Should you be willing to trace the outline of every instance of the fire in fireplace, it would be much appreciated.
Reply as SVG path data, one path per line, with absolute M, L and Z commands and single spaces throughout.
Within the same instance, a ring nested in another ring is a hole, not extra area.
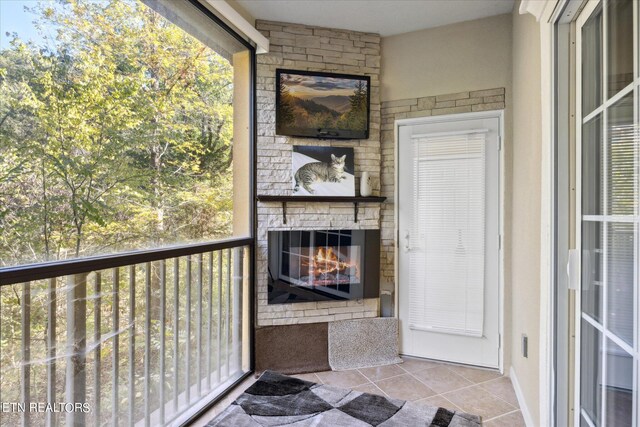
M 300 273 L 303 274 L 299 279 L 300 285 L 317 286 L 326 286 L 359 283 L 360 279 L 359 267 L 360 261 L 358 246 L 352 246 L 344 248 L 329 246 L 327 247 L 319 247 L 311 257 L 304 257 L 300 259 L 301 263 Z
M 379 230 L 325 230 L 321 231 L 269 231 L 269 285 L 268 300 L 270 304 L 314 301 L 355 299 L 377 296 L 379 285 L 379 247 L 380 239 Z
M 340 247 L 319 247 L 315 254 L 309 259 L 302 260 L 303 267 L 307 268 L 308 275 L 302 278 L 303 281 L 307 281 L 311 286 L 323 286 L 337 284 L 343 284 L 358 283 L 360 279 L 359 267 L 360 261 L 360 257 L 351 255 L 351 252 L 359 253 L 359 247 L 350 247 L 345 251 L 349 254 L 346 256 Z

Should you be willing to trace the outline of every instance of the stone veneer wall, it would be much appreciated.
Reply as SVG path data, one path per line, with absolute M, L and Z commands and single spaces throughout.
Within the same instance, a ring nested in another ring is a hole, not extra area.
M 395 219 L 394 214 L 395 170 L 395 147 L 394 124 L 395 120 L 440 115 L 505 109 L 505 88 L 499 88 L 491 89 L 440 95 L 382 102 L 381 113 L 381 147 L 382 157 L 381 180 L 381 195 L 387 197 L 387 202 L 383 205 L 381 213 L 381 281 L 382 287 L 388 290 L 393 290 L 394 276 L 394 243 Z
M 267 230 L 288 229 L 376 229 L 381 228 L 381 288 L 390 290 L 394 289 L 394 190 L 394 121 L 398 119 L 501 109 L 505 109 L 505 88 L 499 88 L 380 102 L 380 35 L 296 24 L 258 20 L 255 27 L 270 39 L 270 53 L 258 56 L 257 85 L 258 119 L 257 194 L 291 195 L 291 153 L 293 145 L 318 145 L 353 147 L 355 152 L 356 194 L 359 188 L 359 177 L 363 171 L 370 171 L 375 193 L 387 197 L 385 204 L 360 204 L 359 223 L 353 223 L 353 205 L 348 203 L 328 204 L 296 202 L 287 204 L 287 224 L 283 224 L 281 204 L 277 203 L 258 203 L 257 268 L 257 325 L 262 326 L 320 322 L 371 317 L 377 317 L 379 310 L 379 299 L 342 302 L 320 302 L 274 305 L 267 305 Z M 371 76 L 371 96 L 370 139 L 356 141 L 322 140 L 275 136 L 275 72 L 277 68 L 363 74 Z
M 257 194 L 290 195 L 292 191 L 291 176 L 291 153 L 293 145 L 317 145 L 353 147 L 355 152 L 356 194 L 359 188 L 359 177 L 363 171 L 370 171 L 375 194 L 379 194 L 381 162 L 380 137 L 380 35 L 293 24 L 258 20 L 255 27 L 270 39 L 270 53 L 257 56 L 258 139 L 257 144 Z M 370 138 L 366 140 L 341 141 L 283 137 L 275 135 L 275 68 L 282 68 L 368 75 L 371 79 L 371 91 Z M 378 316 L 379 299 L 271 305 L 267 304 L 267 230 L 286 229 L 380 229 L 380 204 L 360 204 L 359 223 L 354 223 L 353 205 L 346 203 L 333 204 L 300 202 L 287 204 L 287 224 L 283 224 L 281 204 L 277 203 L 258 203 L 257 214 L 257 326 L 321 322 Z

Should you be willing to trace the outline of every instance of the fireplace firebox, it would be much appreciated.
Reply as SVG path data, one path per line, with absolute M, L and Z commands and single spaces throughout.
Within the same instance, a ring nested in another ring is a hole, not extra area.
M 268 263 L 269 267 L 268 304 L 277 304 L 316 301 L 345 300 L 379 297 L 380 237 L 380 230 L 326 230 L 318 231 L 296 230 L 269 231 L 268 242 Z

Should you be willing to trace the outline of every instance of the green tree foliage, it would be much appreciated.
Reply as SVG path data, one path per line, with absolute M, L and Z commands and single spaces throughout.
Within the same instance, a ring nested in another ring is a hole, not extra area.
M 55 39 L 42 46 L 14 37 L 9 48 L 0 51 L 0 265 L 10 265 L 20 261 L 51 260 L 199 239 L 211 239 L 231 234 L 231 171 L 233 71 L 229 61 L 153 11 L 135 0 L 112 0 L 96 1 L 64 0 L 52 6 L 46 2 L 31 9 L 38 27 L 55 29 Z
M 367 87 L 365 81 L 357 81 L 353 94 L 349 96 L 350 110 L 342 116 L 338 122 L 338 127 L 342 127 L 355 130 L 359 130 L 366 129 L 367 121 Z
M 280 96 L 278 106 L 278 121 L 277 125 L 279 129 L 283 129 L 292 126 L 295 120 L 294 107 L 294 102 L 295 98 L 291 95 L 289 90 L 287 86 L 283 82 L 279 82 L 279 92 Z

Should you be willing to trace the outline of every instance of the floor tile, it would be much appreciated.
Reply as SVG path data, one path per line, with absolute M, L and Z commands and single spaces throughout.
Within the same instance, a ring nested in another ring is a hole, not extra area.
M 459 407 L 441 395 L 438 395 L 416 401 L 415 403 L 428 405 L 434 407 L 442 407 L 449 410 L 462 411 Z
M 426 360 L 406 357 L 402 357 L 403 363 L 398 365 L 400 367 L 408 372 L 413 373 L 426 369 L 431 368 L 438 366 L 442 366 L 442 364 L 437 362 Z
M 497 379 L 482 383 L 480 386 L 491 393 L 504 400 L 508 403 L 516 407 L 519 407 L 519 404 L 511 382 L 508 377 L 502 377 Z
M 346 371 L 328 371 L 316 373 L 322 383 L 338 387 L 350 388 L 370 382 L 358 370 L 348 370 Z
M 386 393 L 389 397 L 399 399 L 412 401 L 421 399 L 435 395 L 436 393 L 428 387 L 409 374 L 404 374 L 402 375 L 377 381 L 375 384 Z
M 404 374 L 406 372 L 396 365 L 387 365 L 383 366 L 368 368 L 362 368 L 358 370 L 370 380 L 374 382 L 383 379 L 395 376 Z
M 483 423 L 483 426 L 488 427 L 526 427 L 522 414 L 520 410 L 489 420 Z
M 470 381 L 474 383 L 479 383 L 498 378 L 502 376 L 498 371 L 496 371 L 485 369 L 462 366 L 451 365 L 450 368 L 452 371 L 460 375 Z
M 472 382 L 455 373 L 447 367 L 443 366 L 439 366 L 433 368 L 420 371 L 413 374 L 416 377 L 437 393 L 443 393 L 459 389 L 464 387 L 473 386 Z
M 458 410 L 482 416 L 487 427 L 523 427 L 524 423 L 509 377 L 501 377 L 497 372 L 447 364 L 426 360 L 405 357 L 403 364 L 344 371 L 331 371 L 293 375 L 297 378 L 318 383 L 324 383 L 338 387 L 349 388 L 361 392 L 387 396 L 391 398 L 413 401 L 419 404 L 442 407 L 453 410 Z M 248 378 L 230 395 L 217 404 L 204 416 L 197 420 L 203 424 L 194 424 L 200 427 L 228 406 L 233 399 L 257 380 L 253 376 Z
M 386 396 L 384 392 L 375 385 L 372 383 L 368 383 L 352 388 L 352 390 L 361 392 L 366 393 L 378 395 L 382 396 Z
M 485 420 L 497 417 L 513 411 L 517 408 L 507 403 L 501 399 L 493 395 L 478 385 L 454 391 L 444 394 L 445 397 L 464 411 L 469 413 L 479 415 Z

